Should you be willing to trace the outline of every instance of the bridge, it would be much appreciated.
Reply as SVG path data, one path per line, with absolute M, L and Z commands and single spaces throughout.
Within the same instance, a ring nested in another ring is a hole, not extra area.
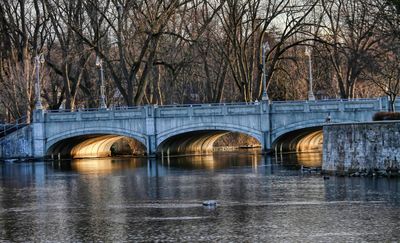
M 274 102 L 270 103 L 264 101 L 249 103 L 182 105 L 127 107 L 121 107 L 109 109 L 81 110 L 72 112 L 35 110 L 32 123 L 0 139 L 0 158 L 40 158 L 57 154 L 64 156 L 72 156 L 77 155 L 92 157 L 109 156 L 111 145 L 122 138 L 133 139 L 143 144 L 146 148 L 148 156 L 153 156 L 163 152 L 174 153 L 207 152 L 212 150 L 214 142 L 220 137 L 230 132 L 242 133 L 257 139 L 263 151 L 276 150 L 293 150 L 300 141 L 307 140 L 309 144 L 322 144 L 322 127 L 327 121 L 328 116 L 333 123 L 371 121 L 374 113 L 388 110 L 388 103 L 387 98 L 378 98 L 374 99 L 299 101 Z

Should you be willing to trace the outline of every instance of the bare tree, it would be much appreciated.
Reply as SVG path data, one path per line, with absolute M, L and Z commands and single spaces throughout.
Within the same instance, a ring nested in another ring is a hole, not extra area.
M 325 45 L 331 65 L 334 69 L 336 78 L 338 85 L 341 98 L 354 98 L 356 84 L 364 70 L 368 67 L 369 61 L 381 55 L 379 46 L 382 40 L 381 36 L 376 34 L 377 27 L 380 22 L 380 14 L 382 10 L 370 1 L 352 0 L 321 0 L 325 16 L 325 33 L 321 33 L 321 40 Z
M 84 5 L 83 0 L 61 1 L 63 0 L 43 0 L 45 4 L 50 19 L 52 24 L 52 29 L 56 35 L 56 40 L 52 47 L 48 50 L 46 62 L 53 70 L 63 78 L 63 97 L 65 97 L 65 108 L 69 110 L 75 109 L 76 99 L 87 64 L 90 59 L 92 52 L 76 34 L 71 27 L 82 29 L 84 25 L 87 21 L 84 17 Z
M 390 106 L 389 107 L 390 111 L 395 111 L 395 102 L 400 92 L 400 49 L 395 52 L 387 53 L 386 57 L 383 57 L 375 68 L 374 72 L 369 75 L 369 80 L 373 82 L 381 91 L 389 97 Z
M 41 52 L 47 35 L 47 18 L 41 14 L 41 8 L 43 7 L 38 0 L 25 1 L 23 0 L 13 1 L 5 0 L 0 4 L 1 32 L 1 51 L 0 82 L 2 93 L 0 100 L 5 106 L 14 118 L 18 118 L 24 115 L 29 123 L 34 103 L 34 94 L 33 89 L 34 77 L 34 72 L 33 57 Z
M 269 42 L 271 46 L 271 50 L 267 53 L 268 58 L 267 63 L 267 88 L 281 60 L 285 59 L 284 54 L 292 48 L 306 41 L 306 38 L 298 38 L 298 35 L 302 33 L 307 25 L 307 18 L 317 3 L 316 1 L 306 1 L 306 2 L 282 0 L 276 1 L 248 1 L 236 0 L 234 1 L 229 1 L 221 13 L 220 17 L 223 24 L 224 30 L 230 42 L 226 51 L 226 56 L 235 81 L 242 95 L 244 101 L 261 98 L 263 88 L 261 80 L 262 75 L 260 54 L 262 46 L 265 42 Z

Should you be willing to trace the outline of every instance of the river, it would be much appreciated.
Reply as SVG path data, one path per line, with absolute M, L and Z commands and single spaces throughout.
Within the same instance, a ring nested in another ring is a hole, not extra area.
M 150 160 L 142 158 L 116 158 L 27 163 L 0 163 L 0 241 L 105 241 L 160 241 L 285 242 L 400 241 L 400 179 L 335 177 L 324 179 L 317 173 L 300 172 L 300 165 L 313 166 L 321 163 L 321 154 L 309 154 L 266 157 L 250 152 L 246 153 L 221 153 L 208 156 L 191 156 Z M 204 200 L 218 200 L 218 207 L 205 207 L 201 205 Z

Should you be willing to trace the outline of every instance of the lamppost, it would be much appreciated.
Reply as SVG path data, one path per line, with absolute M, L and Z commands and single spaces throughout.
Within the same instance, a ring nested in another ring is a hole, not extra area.
M 270 50 L 270 46 L 269 46 L 268 42 L 265 42 L 262 46 L 262 69 L 263 67 L 262 74 L 263 74 L 262 83 L 263 88 L 262 99 L 263 101 L 267 101 L 269 100 L 267 92 L 266 79 L 266 52 Z
M 315 97 L 313 93 L 313 84 L 312 67 L 312 61 L 311 57 L 312 53 L 310 48 L 307 45 L 305 48 L 305 55 L 308 56 L 309 66 L 309 87 L 308 96 L 308 100 L 315 100 Z
M 43 54 L 40 54 L 35 57 L 36 79 L 35 86 L 35 110 L 42 110 L 43 108 L 41 101 L 41 93 L 40 74 L 40 67 L 45 61 Z
M 105 100 L 105 93 L 104 78 L 104 74 L 102 62 L 101 58 L 98 57 L 100 56 L 96 56 L 96 67 L 99 68 L 100 82 L 100 108 L 103 109 L 107 109 L 107 106 Z

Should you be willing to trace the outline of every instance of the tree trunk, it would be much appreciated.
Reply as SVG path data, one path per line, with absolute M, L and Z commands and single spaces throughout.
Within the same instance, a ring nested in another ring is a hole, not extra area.
M 134 105 L 140 105 L 142 101 L 148 82 L 148 75 L 150 71 L 153 66 L 153 63 L 155 59 L 156 55 L 156 51 L 158 46 L 158 42 L 160 37 L 160 35 L 156 35 L 152 40 L 152 45 L 151 50 L 149 54 L 148 59 L 145 66 L 140 78 L 137 92 L 134 98 Z
M 396 96 L 394 95 L 389 95 L 389 111 L 391 112 L 395 112 L 395 108 Z

